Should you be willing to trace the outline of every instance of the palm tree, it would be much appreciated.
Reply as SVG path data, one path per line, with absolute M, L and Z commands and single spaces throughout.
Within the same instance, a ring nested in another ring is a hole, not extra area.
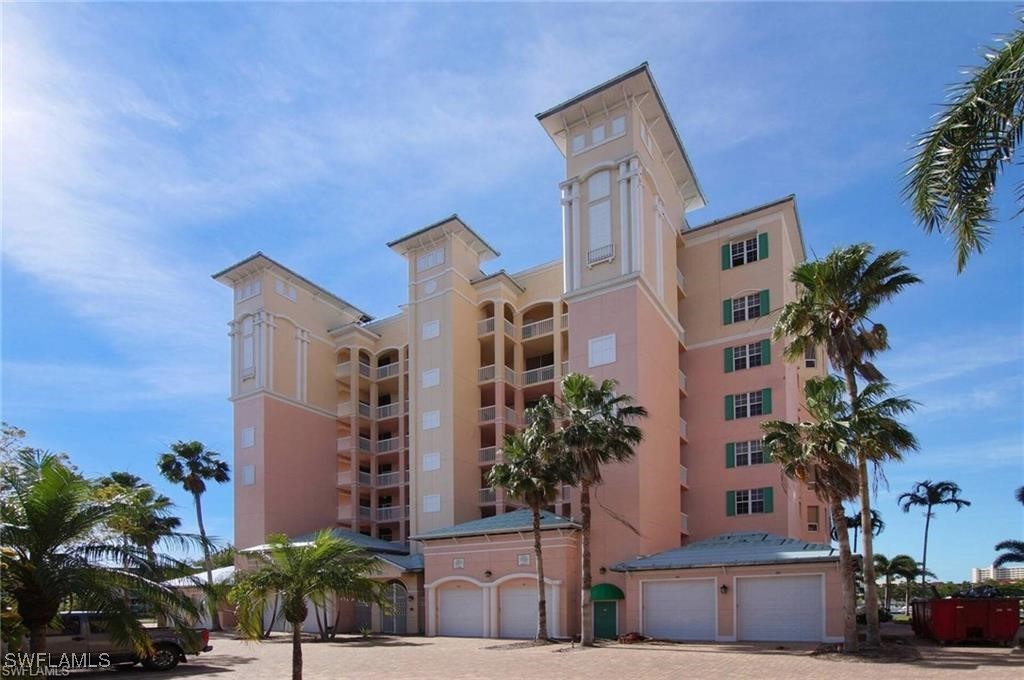
M 632 396 L 615 394 L 616 381 L 607 379 L 598 385 L 587 375 L 571 373 L 561 379 L 561 399 L 557 406 L 557 418 L 561 427 L 558 433 L 556 454 L 562 459 L 565 483 L 580 486 L 580 498 L 582 552 L 581 599 L 581 645 L 593 646 L 593 613 L 590 590 L 592 585 L 591 562 L 591 520 L 590 489 L 602 482 L 601 466 L 612 463 L 627 461 L 635 455 L 635 448 L 643 440 L 643 431 L 632 423 L 648 415 L 645 408 L 634 404 Z
M 994 547 L 997 550 L 1007 551 L 997 557 L 993 564 L 997 568 L 1009 563 L 1024 563 L 1024 541 L 1010 539 L 1001 542 Z M 1018 502 L 1024 505 L 1024 485 L 1015 490 L 1015 497 Z
M 875 571 L 884 577 L 884 609 L 888 612 L 891 608 L 891 594 L 894 577 L 903 575 L 909 571 L 916 569 L 917 565 L 913 558 L 908 555 L 902 554 L 894 556 L 891 560 L 881 553 L 876 553 L 874 557 Z
M 855 554 L 857 551 L 859 532 L 862 527 L 862 518 L 860 514 L 845 516 L 846 524 L 848 529 L 853 529 L 854 536 L 852 546 L 852 550 Z M 881 513 L 876 510 L 872 509 L 871 514 L 872 514 L 871 529 L 873 536 L 877 536 L 885 529 L 885 523 L 881 516 Z M 837 529 L 833 525 L 831 536 L 833 540 L 838 540 Z
M 488 475 L 490 486 L 504 488 L 508 495 L 526 504 L 531 509 L 535 557 L 537 570 L 538 610 L 537 640 L 548 640 L 546 597 L 541 539 L 541 510 L 555 499 L 563 474 L 556 461 L 545 455 L 545 441 L 549 432 L 538 427 L 540 421 L 533 419 L 533 424 L 524 431 L 504 437 L 501 453 L 501 462 L 493 466 Z M 536 411 L 529 409 L 528 416 Z
M 945 505 L 953 505 L 958 513 L 961 508 L 972 505 L 969 501 L 960 498 L 961 489 L 957 484 L 951 481 L 945 481 L 933 482 L 927 480 L 917 483 L 911 491 L 901 494 L 897 500 L 903 512 L 908 512 L 914 507 L 924 507 L 926 520 L 925 525 L 923 553 L 921 562 L 922 572 L 927 569 L 927 553 L 930 522 L 934 514 L 933 508 Z M 921 573 L 922 583 L 925 584 L 925 574 Z
M 888 348 L 887 331 L 884 326 L 870 320 L 872 313 L 883 303 L 893 298 L 906 287 L 921 281 L 902 264 L 903 251 L 886 251 L 875 257 L 873 247 L 866 243 L 835 249 L 822 260 L 801 263 L 794 267 L 790 279 L 797 285 L 798 298 L 784 306 L 773 329 L 773 340 L 786 342 L 784 353 L 789 361 L 799 360 L 810 350 L 823 347 L 831 363 L 843 376 L 851 405 L 856 409 L 858 392 L 857 375 L 871 382 L 885 378 L 870 360 L 878 353 Z M 865 596 L 867 611 L 867 645 L 874 647 L 880 645 L 877 592 L 873 561 L 873 539 L 868 531 L 864 537 Z M 867 451 L 856 450 L 859 492 L 863 527 L 871 525 L 871 499 Z
M 207 488 L 207 482 L 225 483 L 230 480 L 230 469 L 227 463 L 219 459 L 219 453 L 207 450 L 203 444 L 197 441 L 179 441 L 171 445 L 171 451 L 160 455 L 158 459 L 158 467 L 163 477 L 174 484 L 179 484 L 194 498 L 197 520 L 207 574 L 207 585 L 213 587 L 212 564 L 209 541 L 203 521 L 201 497 Z M 210 607 L 211 629 L 216 631 L 221 629 L 216 605 L 211 600 Z
M 378 560 L 350 542 L 333 536 L 329 529 L 318 533 L 311 543 L 293 544 L 283 533 L 269 536 L 266 551 L 254 554 L 254 568 L 240 574 L 228 597 L 235 604 L 239 631 L 248 640 L 260 640 L 263 636 L 263 620 L 266 603 L 270 596 L 277 596 L 284 619 L 292 626 L 292 680 L 301 680 L 303 663 L 301 643 L 302 625 L 308 614 L 308 602 L 318 606 L 332 597 L 343 597 L 358 601 L 378 604 L 383 607 L 389 606 L 382 585 L 370 578 L 379 568 Z
M 181 519 L 170 512 L 174 504 L 170 498 L 165 495 L 157 493 L 153 487 L 134 474 L 126 472 L 114 472 L 98 480 L 98 492 L 101 497 L 123 496 L 125 502 L 121 510 L 109 523 L 111 529 L 120 534 L 124 541 L 144 549 L 150 558 L 154 557 L 156 544 L 162 540 L 171 539 L 182 545 L 188 543 L 192 537 L 178 532 L 181 525 Z
M 855 563 L 850 546 L 842 502 L 857 496 L 857 469 L 851 462 L 849 453 L 850 425 L 849 407 L 843 400 L 843 383 L 834 376 L 810 378 L 805 385 L 805 403 L 812 420 L 796 423 L 777 420 L 766 421 L 760 426 L 765 433 L 764 448 L 772 460 L 780 465 L 785 475 L 808 485 L 829 510 L 838 540 L 844 617 L 844 652 L 851 653 L 857 651 L 859 644 L 856 618 Z
M 967 81 L 953 87 L 949 102 L 935 124 L 920 137 L 908 176 L 909 180 L 903 192 L 915 216 L 927 233 L 937 231 L 953 237 L 958 272 L 962 272 L 972 252 L 981 253 L 991 236 L 994 213 L 991 202 L 999 175 L 1013 159 L 1024 130 L 1024 72 L 1020 67 L 1024 54 L 1024 31 L 1018 30 L 997 48 L 986 50 L 984 67 L 971 70 Z M 1016 186 L 1018 203 L 1024 201 L 1024 182 Z
M 189 599 L 152 578 L 161 568 L 185 566 L 160 554 L 151 559 L 135 545 L 110 540 L 105 526 L 122 510 L 122 499 L 116 497 L 103 500 L 96 497 L 94 484 L 68 467 L 59 456 L 31 450 L 21 450 L 0 473 L 0 485 L 7 491 L 0 503 L 0 542 L 2 546 L 3 592 L 16 602 L 18 614 L 28 632 L 31 653 L 46 652 L 46 630 L 64 604 L 73 600 L 78 608 L 103 612 L 110 616 L 110 632 L 116 642 L 133 647 L 140 656 L 152 651 L 150 639 L 131 610 L 127 594 L 147 604 L 181 628 L 197 614 Z

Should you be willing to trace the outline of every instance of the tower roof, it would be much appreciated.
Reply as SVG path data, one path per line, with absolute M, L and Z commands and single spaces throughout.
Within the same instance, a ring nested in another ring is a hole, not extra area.
M 426 226 L 386 244 L 389 248 L 403 255 L 411 250 L 430 246 L 441 241 L 451 234 L 457 236 L 478 253 L 482 261 L 497 257 L 501 254 L 493 248 L 455 213 L 439 221 Z

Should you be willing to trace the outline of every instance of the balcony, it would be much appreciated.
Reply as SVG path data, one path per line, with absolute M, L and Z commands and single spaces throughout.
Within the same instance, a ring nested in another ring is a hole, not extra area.
M 676 282 L 679 289 L 685 296 L 685 277 L 681 271 L 677 270 L 676 273 Z
M 593 266 L 600 263 L 610 261 L 614 259 L 614 244 L 608 244 L 608 245 L 589 250 L 587 254 L 587 262 L 588 266 Z
M 688 441 L 687 430 L 687 423 L 685 419 L 681 418 L 679 420 L 680 433 L 680 437 L 684 440 Z
M 369 506 L 365 506 L 359 505 L 359 518 L 369 520 L 372 516 L 372 510 Z
M 393 363 L 387 364 L 377 367 L 376 374 L 377 379 L 384 379 L 397 376 L 400 371 L 401 364 L 398 361 Z
M 478 382 L 487 382 L 495 380 L 495 366 L 492 364 L 478 368 Z
M 348 486 L 352 484 L 353 480 L 353 475 L 352 470 L 348 470 L 344 471 L 339 471 L 337 477 L 337 486 Z
M 515 371 L 511 368 L 505 365 L 504 370 L 504 378 L 505 382 L 513 386 L 517 385 L 517 377 Z
M 497 449 L 494 445 L 490 447 L 486 447 L 479 449 L 478 456 L 479 463 L 491 463 L 495 462 L 497 455 Z
M 550 381 L 554 379 L 554 365 L 549 365 L 529 370 L 523 373 L 523 385 L 530 385 Z
M 483 423 L 495 421 L 496 417 L 496 406 L 492 406 L 481 407 L 479 410 L 479 421 Z
M 515 425 L 517 421 L 516 412 L 513 408 L 506 406 L 503 411 L 504 418 L 505 424 Z
M 371 366 L 368 364 L 359 361 L 358 367 L 359 373 L 361 376 L 369 378 L 371 374 Z
M 562 362 L 561 363 L 561 375 L 563 376 L 568 374 L 570 370 L 568 361 L 564 361 Z
M 399 403 L 394 403 L 378 406 L 376 415 L 377 419 L 384 419 L 399 416 Z
M 399 437 L 395 436 L 385 439 L 379 439 L 376 443 L 376 453 L 385 453 L 399 450 Z
M 360 470 L 358 474 L 358 480 L 360 485 L 368 486 L 372 485 L 372 477 L 370 472 Z
M 687 378 L 685 373 L 680 369 L 678 372 L 679 384 L 679 388 L 682 393 L 687 394 Z
M 689 488 L 688 481 L 688 470 L 685 466 L 681 465 L 679 466 L 680 472 L 680 485 L 683 487 Z
M 337 513 L 337 517 L 338 521 L 351 521 L 353 518 L 352 509 L 351 505 L 346 504 L 338 507 Z
M 548 318 L 522 325 L 521 331 L 521 339 L 525 341 L 529 339 L 554 332 L 554 322 L 553 318 Z
M 688 514 L 684 513 L 680 513 L 680 529 L 681 533 L 688 535 L 690 534 L 688 524 Z
M 396 471 L 394 472 L 380 473 L 377 475 L 376 486 L 379 488 L 395 487 L 401 485 L 403 476 L 401 472 Z
M 484 335 L 495 332 L 495 317 L 491 317 L 478 322 L 478 335 Z
M 569 316 L 567 312 L 561 315 L 561 329 L 564 330 L 568 328 L 569 322 Z
M 376 517 L 377 521 L 394 521 L 401 520 L 404 516 L 401 506 L 386 506 L 384 507 L 378 507 Z
M 485 504 L 494 503 L 496 495 L 494 488 L 483 488 L 479 490 L 479 503 Z
M 504 330 L 506 336 L 513 339 L 517 338 L 516 330 L 514 324 L 507 320 L 504 320 L 503 326 Z

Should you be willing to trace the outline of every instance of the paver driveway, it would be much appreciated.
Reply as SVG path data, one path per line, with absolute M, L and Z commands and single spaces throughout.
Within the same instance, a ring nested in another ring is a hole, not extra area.
M 922 660 L 906 663 L 870 664 L 832 660 L 808 655 L 813 647 L 792 645 L 780 651 L 773 645 L 726 644 L 657 644 L 609 645 L 585 650 L 562 644 L 538 647 L 518 647 L 509 641 L 456 638 L 350 638 L 332 643 L 303 644 L 305 679 L 310 680 L 345 678 L 439 678 L 450 680 L 461 678 L 611 678 L 786 678 L 843 680 L 881 677 L 924 678 L 1024 678 L 1024 654 L 1004 648 L 922 646 Z M 247 680 L 287 680 L 290 676 L 290 641 L 282 635 L 258 644 L 243 642 L 222 634 L 213 639 L 214 650 L 168 673 L 131 672 L 114 674 L 111 670 L 89 676 L 158 678 L 201 677 Z

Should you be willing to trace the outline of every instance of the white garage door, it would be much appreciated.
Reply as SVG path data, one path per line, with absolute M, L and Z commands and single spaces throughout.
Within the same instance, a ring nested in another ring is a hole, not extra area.
M 810 576 L 760 577 L 738 578 L 736 597 L 738 627 L 737 634 L 739 640 L 760 641 L 821 641 L 823 633 L 822 578 L 819 574 Z
M 712 640 L 716 639 L 715 626 L 716 591 L 714 579 L 642 582 L 643 603 L 643 635 L 659 639 L 680 640 Z
M 480 588 L 441 589 L 440 598 L 439 634 L 443 636 L 478 637 L 483 637 L 483 592 Z
M 536 586 L 520 587 L 501 588 L 499 597 L 500 617 L 499 638 L 522 638 L 531 639 L 536 636 L 538 607 Z M 551 616 L 553 595 L 550 587 L 546 594 L 546 609 L 548 617 L 547 625 L 549 634 L 555 635 L 555 623 Z

